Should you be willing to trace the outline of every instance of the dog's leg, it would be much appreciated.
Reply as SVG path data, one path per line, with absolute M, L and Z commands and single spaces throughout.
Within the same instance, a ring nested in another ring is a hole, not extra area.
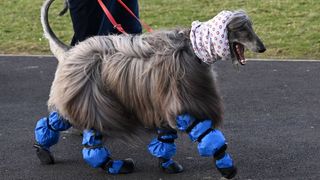
M 230 179 L 236 176 L 237 170 L 230 155 L 225 152 L 227 148 L 227 144 L 225 138 L 220 130 L 216 129 L 212 129 L 213 125 L 213 120 L 198 120 L 188 114 L 184 114 L 177 117 L 177 126 L 179 130 L 184 131 L 189 134 L 192 141 L 197 141 L 199 142 L 198 146 L 198 150 L 200 155 L 206 157 L 213 157 L 215 161 L 215 165 L 224 178 Z
M 178 163 L 172 160 L 172 158 L 175 154 L 176 152 L 176 146 L 174 142 L 174 141 L 177 137 L 177 131 L 172 129 L 159 129 L 157 130 L 158 136 L 158 138 L 153 139 L 149 145 L 148 148 L 150 153 L 154 156 L 158 158 L 159 158 L 159 165 L 162 170 L 167 173 L 179 173 L 183 171 L 183 167 Z
M 96 168 L 100 167 L 101 168 L 109 174 L 125 174 L 133 172 L 134 168 L 134 163 L 132 159 L 118 160 L 113 160 L 110 158 L 110 154 L 107 148 L 103 146 L 102 141 L 102 136 L 98 131 L 92 130 L 87 130 L 83 131 L 83 139 L 82 144 L 84 147 L 82 151 L 83 157 L 84 160 L 92 167 Z
M 71 124 L 60 116 L 57 112 L 51 112 L 49 116 L 41 119 L 37 122 L 35 129 L 35 139 L 36 143 L 34 145 L 38 157 L 42 164 L 52 164 L 54 163 L 54 159 L 49 149 L 52 146 L 58 142 L 59 138 L 59 131 L 63 131 L 69 129 L 71 126 Z

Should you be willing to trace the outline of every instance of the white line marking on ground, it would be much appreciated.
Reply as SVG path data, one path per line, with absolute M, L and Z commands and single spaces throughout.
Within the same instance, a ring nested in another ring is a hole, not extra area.
M 312 59 L 247 59 L 250 61 L 264 61 L 279 62 L 320 62 L 320 60 Z
M 13 54 L 0 54 L 0 57 L 55 57 L 52 55 L 25 55 L 23 54 L 21 55 L 17 54 L 19 55 Z

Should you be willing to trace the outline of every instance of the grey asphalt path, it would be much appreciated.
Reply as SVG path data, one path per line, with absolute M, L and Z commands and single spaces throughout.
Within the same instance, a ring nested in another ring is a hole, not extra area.
M 229 142 L 229 151 L 232 155 L 239 169 L 238 179 L 278 179 L 297 180 L 308 179 L 319 180 L 320 178 L 320 62 L 265 62 L 251 61 L 238 72 L 231 66 L 230 62 L 220 62 L 216 64 L 219 86 L 225 102 L 225 121 L 222 129 Z M 52 148 L 57 163 L 53 165 L 40 165 L 32 147 L 34 136 L 33 131 L 36 121 L 40 118 L 47 115 L 46 104 L 56 65 L 55 59 L 51 57 L 0 57 L 0 179 L 118 179 L 135 180 L 146 179 L 150 180 L 183 179 L 219 179 L 220 175 L 215 169 L 211 158 L 203 158 L 198 156 L 196 144 L 191 143 L 186 134 L 179 134 L 180 137 L 177 142 L 178 150 L 175 159 L 185 166 L 185 172 L 177 175 L 170 175 L 162 174 L 157 167 L 157 160 L 147 153 L 146 147 L 153 134 L 142 137 L 142 141 L 133 143 L 137 146 L 131 146 L 115 140 L 110 140 L 107 145 L 112 152 L 113 157 L 122 158 L 131 157 L 136 160 L 137 169 L 135 173 L 127 175 L 113 176 L 107 175 L 98 169 L 92 169 L 82 160 L 81 149 L 81 136 L 63 133 L 58 144 Z

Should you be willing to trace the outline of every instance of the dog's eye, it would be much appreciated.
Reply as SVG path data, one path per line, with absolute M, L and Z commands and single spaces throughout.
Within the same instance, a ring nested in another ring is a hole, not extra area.
M 251 34 L 246 31 L 242 34 L 243 39 L 244 38 L 249 39 L 251 38 Z

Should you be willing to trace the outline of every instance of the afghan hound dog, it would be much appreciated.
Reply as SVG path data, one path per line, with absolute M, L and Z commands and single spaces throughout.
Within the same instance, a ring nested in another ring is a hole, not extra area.
M 46 0 L 41 10 L 41 21 L 45 36 L 49 41 L 51 51 L 59 61 L 52 85 L 48 102 L 49 112 L 55 112 L 59 120 L 85 132 L 84 138 L 89 136 L 98 139 L 105 136 L 127 139 L 135 135 L 139 128 L 156 129 L 159 136 L 149 146 L 150 153 L 160 159 L 160 168 L 169 173 L 177 173 L 182 171 L 183 167 L 172 159 L 174 153 L 166 152 L 162 154 L 157 149 L 175 148 L 173 141 L 176 137 L 176 130 L 180 130 L 189 134 L 191 140 L 199 142 L 198 148 L 200 155 L 213 157 L 216 161 L 216 166 L 224 177 L 231 178 L 236 174 L 236 169 L 230 155 L 226 151 L 226 143 L 223 135 L 219 129 L 223 119 L 223 109 L 222 100 L 215 82 L 215 74 L 212 67 L 214 62 L 221 60 L 230 60 L 234 64 L 244 65 L 246 61 L 244 55 L 245 48 L 260 53 L 266 50 L 262 42 L 253 30 L 251 21 L 245 11 L 223 11 L 207 22 L 194 21 L 191 28 L 156 31 L 139 35 L 115 35 L 91 37 L 73 47 L 66 45 L 55 36 L 48 22 L 48 13 L 50 5 L 55 0 Z M 109 173 L 130 173 L 133 167 L 129 160 L 117 161 L 102 157 L 101 163 L 94 165 L 84 156 L 84 160 L 94 167 L 102 167 Z M 95 144 L 83 143 L 87 151 L 102 147 Z M 50 130 L 60 131 L 65 129 L 54 128 L 50 118 L 46 118 Z M 44 147 L 36 138 L 38 147 L 37 152 L 50 149 Z M 122 162 L 122 164 L 117 167 L 115 162 Z

